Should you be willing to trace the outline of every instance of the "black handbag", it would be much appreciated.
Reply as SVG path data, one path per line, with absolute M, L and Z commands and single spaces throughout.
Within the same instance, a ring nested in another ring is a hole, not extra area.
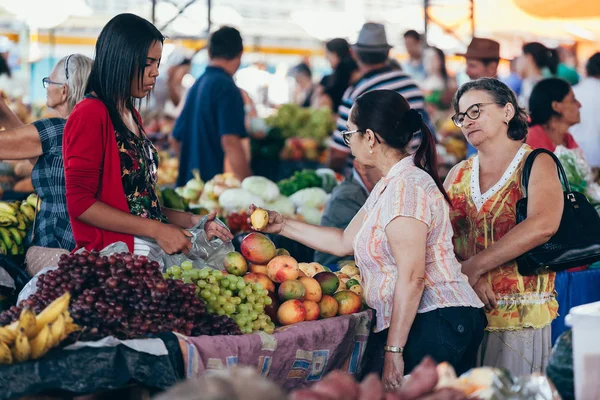
M 564 209 L 559 228 L 555 234 L 548 242 L 529 251 L 517 258 L 519 274 L 526 276 L 550 272 L 559 272 L 572 268 L 590 264 L 600 260 L 600 216 L 584 195 L 571 189 L 564 170 L 558 158 L 550 151 L 543 149 L 536 149 L 530 153 L 525 163 L 522 175 L 522 184 L 525 196 L 516 203 L 516 224 L 523 222 L 527 217 L 527 191 L 529 179 L 534 160 L 539 154 L 544 153 L 550 155 L 557 165 L 558 173 L 564 187 Z

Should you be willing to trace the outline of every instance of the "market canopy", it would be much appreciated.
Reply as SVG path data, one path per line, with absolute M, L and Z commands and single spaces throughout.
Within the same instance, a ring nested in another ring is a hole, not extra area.
M 600 17 L 600 1 L 596 0 L 579 0 L 575 1 L 569 0 L 554 0 L 553 2 L 546 0 L 512 0 L 520 9 L 533 16 L 544 18 L 587 18 Z

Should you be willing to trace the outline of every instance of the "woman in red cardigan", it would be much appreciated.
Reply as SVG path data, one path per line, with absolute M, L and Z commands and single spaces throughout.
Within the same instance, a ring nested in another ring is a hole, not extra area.
M 158 200 L 156 185 L 158 158 L 157 151 L 145 134 L 140 115 L 134 106 L 134 101 L 143 99 L 150 93 L 155 83 L 162 54 L 163 35 L 149 21 L 132 14 L 121 14 L 112 19 L 103 29 L 96 44 L 96 57 L 86 89 L 87 96 L 74 109 L 65 128 L 63 144 L 67 204 L 77 248 L 101 249 L 115 242 L 122 241 L 135 253 L 143 238 L 154 239 L 166 253 L 188 252 L 191 246 L 187 229 L 195 225 L 202 217 L 161 207 Z M 205 227 L 208 238 L 215 236 L 229 241 L 233 237 L 228 230 L 214 221 L 215 215 L 211 214 Z

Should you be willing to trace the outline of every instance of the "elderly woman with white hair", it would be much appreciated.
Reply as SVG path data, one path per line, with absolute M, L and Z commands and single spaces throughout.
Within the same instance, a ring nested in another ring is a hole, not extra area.
M 0 124 L 5 130 L 0 133 L 0 160 L 30 160 L 34 165 L 32 173 L 32 182 L 35 190 L 41 201 L 41 208 L 37 215 L 33 234 L 28 236 L 28 245 L 45 247 L 41 257 L 47 261 L 57 254 L 75 249 L 75 244 L 66 205 L 64 169 L 62 151 L 62 139 L 66 120 L 77 103 L 82 99 L 93 62 L 90 58 L 75 53 L 60 60 L 54 68 L 49 77 L 43 78 L 43 85 L 47 92 L 47 106 L 53 110 L 58 117 L 39 120 L 26 126 L 15 116 L 4 102 L 0 101 Z

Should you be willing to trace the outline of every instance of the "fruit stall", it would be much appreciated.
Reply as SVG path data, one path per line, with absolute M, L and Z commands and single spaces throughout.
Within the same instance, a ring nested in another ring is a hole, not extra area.
M 0 384 L 3 388 L 0 398 L 49 393 L 85 394 L 122 387 L 134 383 L 158 390 L 171 386 L 178 380 L 198 375 L 207 370 L 223 368 L 234 364 L 255 366 L 264 374 L 288 390 L 309 385 L 334 369 L 342 369 L 354 374 L 359 372 L 373 314 L 363 304 L 359 270 L 349 263 L 336 272 L 316 263 L 299 263 L 284 249 L 278 249 L 267 236 L 254 231 L 240 242 L 240 250 L 227 253 L 218 266 L 195 268 L 192 261 L 184 261 L 179 265 L 161 266 L 160 261 L 125 253 L 107 254 L 95 251 L 62 256 L 57 268 L 50 268 L 37 275 L 27 288 L 32 294 L 0 314 Z M 263 210 L 259 209 L 252 217 L 252 224 L 261 224 Z M 67 379 L 57 379 L 62 373 L 72 375 Z M 86 368 L 84 362 L 92 363 L 93 368 Z

